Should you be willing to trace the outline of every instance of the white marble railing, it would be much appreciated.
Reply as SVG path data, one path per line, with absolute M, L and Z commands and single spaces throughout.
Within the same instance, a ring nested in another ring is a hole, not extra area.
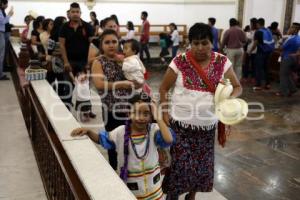
M 91 140 L 87 136 L 76 138 L 71 137 L 70 134 L 73 129 L 80 127 L 81 126 L 65 106 L 58 96 L 46 80 L 31 81 L 32 87 L 52 126 L 56 133 L 64 149 L 79 177 L 87 192 L 92 199 L 130 200 L 135 198 L 134 196 L 127 187 L 110 166 L 109 164 L 98 150 Z
M 17 58 L 19 58 L 19 54 L 21 47 L 21 45 L 20 38 L 15 37 L 11 37 L 10 40 L 10 42 L 15 53 Z

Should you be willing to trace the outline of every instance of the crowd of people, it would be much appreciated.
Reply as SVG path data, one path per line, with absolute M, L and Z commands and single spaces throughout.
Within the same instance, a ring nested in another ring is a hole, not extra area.
M 232 62 L 235 71 L 239 80 L 243 83 L 248 83 L 253 84 L 253 91 L 260 91 L 264 89 L 268 90 L 271 88 L 270 71 L 272 67 L 271 57 L 276 51 L 281 53 L 279 60 L 280 64 L 280 74 L 279 72 L 280 84 L 279 91 L 274 93 L 277 96 L 290 96 L 297 91 L 296 86 L 297 78 L 291 78 L 297 76 L 299 69 L 299 64 L 297 64 L 299 59 L 300 37 L 299 33 L 300 27 L 299 23 L 293 23 L 285 35 L 282 34 L 278 27 L 278 23 L 273 21 L 267 29 L 265 26 L 265 18 L 250 18 L 250 25 L 248 25 L 242 30 L 237 20 L 233 18 L 229 20 L 230 27 L 224 34 L 221 41 L 219 51 L 225 53 Z M 215 21 L 210 19 L 210 24 L 214 24 Z
M 242 94 L 241 80 L 250 78 L 255 80 L 254 90 L 261 90 L 264 79 L 266 89 L 270 88 L 267 60 L 276 47 L 282 48 L 280 76 L 280 91 L 277 95 L 290 95 L 297 90 L 290 76 L 299 66 L 300 38 L 298 34 L 300 27 L 298 23 L 294 23 L 285 37 L 278 29 L 278 24 L 274 23 L 267 29 L 263 18 L 252 18 L 248 29 L 242 30 L 237 20 L 232 18 L 229 22 L 230 28 L 226 30 L 221 41 L 219 31 L 215 26 L 216 18 L 208 18 L 208 24 L 196 23 L 189 29 L 188 35 L 189 47 L 183 52 L 178 52 L 180 40 L 176 24 L 170 23 L 170 33 L 160 33 L 161 60 L 164 64 L 170 48 L 172 60 L 168 67 L 160 87 L 160 101 L 155 103 L 151 97 L 151 88 L 145 83 L 146 69 L 144 64 L 150 61 L 149 45 L 150 27 L 146 10 L 141 13 L 142 22 L 139 43 L 135 38 L 134 24 L 128 20 L 126 37 L 121 38 L 120 27 L 116 14 L 99 21 L 95 12 L 90 13 L 91 23 L 81 20 L 81 10 L 78 3 L 71 3 L 66 17 L 60 15 L 54 19 L 47 19 L 32 12 L 24 20 L 27 25 L 21 35 L 23 42 L 28 44 L 32 59 L 37 59 L 49 65 L 47 79 L 70 110 L 73 106 L 72 101 L 73 89 L 76 99 L 75 108 L 79 113 L 79 120 L 84 122 L 95 117 L 90 99 L 90 79 L 101 97 L 103 119 L 105 131 L 96 133 L 86 128 L 80 128 L 73 131 L 72 136 L 88 135 L 94 142 L 98 143 L 108 150 L 109 162 L 138 199 L 161 199 L 164 192 L 167 200 L 177 200 L 181 194 L 187 193 L 184 199 L 195 199 L 196 192 L 211 192 L 213 188 L 215 133 L 218 128 L 219 143 L 223 146 L 226 141 L 223 130 L 218 127 L 218 119 L 214 113 L 214 93 L 219 82 L 225 78 L 230 80 L 233 86 L 232 99 Z M 5 44 L 5 25 L 13 14 L 13 9 L 6 16 L 7 0 L 1 0 L 0 25 L 0 80 L 8 79 L 2 74 L 3 48 Z M 164 179 L 161 175 L 158 148 L 170 148 L 171 161 L 165 172 Z M 170 100 L 168 94 L 174 87 Z

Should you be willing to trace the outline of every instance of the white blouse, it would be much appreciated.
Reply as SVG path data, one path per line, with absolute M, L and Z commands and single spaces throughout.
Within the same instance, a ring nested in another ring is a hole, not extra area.
M 179 44 L 180 37 L 179 36 L 179 32 L 176 30 L 174 30 L 171 35 L 171 39 L 173 43 L 172 46 L 178 46 Z
M 200 127 L 205 130 L 209 130 L 213 128 L 216 124 L 218 120 L 215 114 L 214 95 L 209 92 L 204 92 L 195 90 L 191 90 L 184 87 L 183 80 L 183 76 L 181 72 L 176 65 L 174 61 L 175 57 L 169 66 L 177 75 L 177 79 L 176 80 L 174 90 L 171 99 L 170 115 L 173 119 L 182 123 L 182 125 L 187 125 L 185 126 L 192 125 L 198 127 Z M 232 64 L 228 58 L 225 64 L 223 72 L 222 77 L 232 65 Z M 215 57 L 219 54 L 215 53 Z
M 125 40 L 134 39 L 135 35 L 135 34 L 134 30 L 129 30 L 126 35 L 125 38 Z

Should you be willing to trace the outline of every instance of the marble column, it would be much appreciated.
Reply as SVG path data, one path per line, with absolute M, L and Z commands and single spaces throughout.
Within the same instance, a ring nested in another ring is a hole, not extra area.
M 241 25 L 242 28 L 243 26 L 243 22 L 244 10 L 245 0 L 238 0 L 238 8 L 237 19 L 240 23 Z
M 291 26 L 292 20 L 293 11 L 294 5 L 294 1 L 296 0 L 286 0 L 286 7 L 285 11 L 284 22 L 283 33 L 286 33 L 290 26 Z

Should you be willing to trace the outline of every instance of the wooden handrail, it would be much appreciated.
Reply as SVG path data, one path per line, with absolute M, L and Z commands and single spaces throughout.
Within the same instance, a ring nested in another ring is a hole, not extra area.
M 151 24 L 150 27 L 150 36 L 157 36 L 162 32 L 169 32 L 169 25 L 167 24 Z M 180 35 L 183 37 L 186 37 L 187 35 L 187 25 L 182 24 L 178 24 L 177 26 L 179 34 Z M 141 27 L 141 25 L 134 25 L 135 29 L 136 35 L 140 35 Z M 17 25 L 12 28 L 14 29 L 21 29 L 27 27 L 23 25 Z M 122 31 L 120 32 L 121 36 L 122 36 L 126 35 L 127 31 Z M 126 28 L 126 25 L 120 25 L 121 30 L 122 29 Z M 161 30 L 154 30 L 152 29 L 151 31 L 151 28 L 161 28 Z

